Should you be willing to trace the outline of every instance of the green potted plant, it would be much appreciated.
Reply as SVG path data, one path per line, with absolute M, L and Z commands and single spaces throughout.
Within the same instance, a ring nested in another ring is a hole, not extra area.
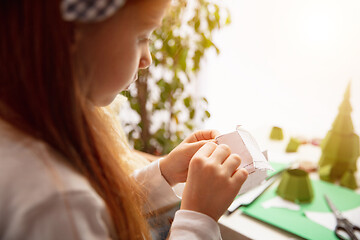
M 212 1 L 206 0 L 197 0 L 191 1 L 179 0 L 174 2 L 168 16 L 164 18 L 162 27 L 154 32 L 151 38 L 151 48 L 153 63 L 149 69 L 139 71 L 139 78 L 133 88 L 122 94 L 128 97 L 130 108 L 138 116 L 138 120 L 124 122 L 124 129 L 131 144 L 138 150 L 157 155 L 165 154 L 169 152 L 183 140 L 185 136 L 196 129 L 200 123 L 211 116 L 207 109 L 207 99 L 192 92 L 196 74 L 200 69 L 200 63 L 207 51 L 213 49 L 219 54 L 219 50 L 212 40 L 214 32 L 230 23 L 230 15 L 227 9 Z

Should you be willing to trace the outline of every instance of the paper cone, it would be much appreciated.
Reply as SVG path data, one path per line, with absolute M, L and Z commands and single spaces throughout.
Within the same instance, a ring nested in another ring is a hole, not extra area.
M 298 148 L 301 144 L 301 143 L 298 139 L 294 138 L 290 138 L 290 140 L 286 148 L 286 152 L 297 152 Z
M 311 202 L 313 198 L 313 190 L 311 182 L 307 172 L 300 169 L 287 169 L 282 175 L 282 177 L 276 192 L 279 196 L 287 200 L 300 203 L 307 202 Z
M 274 126 L 271 131 L 270 138 L 270 139 L 275 140 L 283 140 L 283 131 L 280 127 L 276 127 Z

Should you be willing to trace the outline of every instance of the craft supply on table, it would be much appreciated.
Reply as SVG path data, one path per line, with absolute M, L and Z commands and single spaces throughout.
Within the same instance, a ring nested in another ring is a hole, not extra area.
M 294 138 L 290 138 L 290 139 L 285 151 L 288 152 L 297 152 L 298 148 L 301 144 L 301 143 L 298 139 Z
M 281 180 L 277 188 L 276 193 L 281 197 L 287 200 L 295 202 L 311 202 L 313 198 L 314 194 L 311 182 L 308 173 L 300 169 L 286 169 L 282 174 Z
M 257 186 L 260 185 L 263 180 L 267 178 L 267 170 L 274 170 L 271 166 L 268 161 L 266 152 L 261 152 L 260 148 L 256 141 L 250 133 L 240 126 L 237 126 L 236 131 L 226 134 L 221 135 L 216 138 L 217 144 L 225 144 L 229 146 L 231 150 L 231 152 L 239 155 L 241 159 L 241 164 L 238 168 L 245 168 L 249 173 L 248 177 L 240 189 L 239 194 L 244 193 Z
M 275 182 L 278 178 L 279 174 L 283 173 L 280 170 L 279 172 L 272 176 L 266 180 L 260 185 L 252 189 L 247 192 L 242 194 L 237 198 L 234 200 L 232 204 L 228 207 L 227 214 L 231 214 L 241 206 L 245 206 L 250 204 L 265 191 Z
M 271 131 L 270 135 L 270 139 L 273 140 L 283 140 L 284 138 L 284 136 L 282 128 L 275 126 L 274 126 Z
M 332 182 L 339 180 L 341 185 L 351 189 L 356 189 L 357 185 L 355 175 L 357 169 L 356 165 L 360 154 L 360 149 L 359 136 L 354 132 L 354 128 L 352 123 L 351 114 L 352 108 L 350 102 L 350 83 L 349 83 L 345 92 L 343 101 L 339 107 L 339 112 L 332 125 L 332 129 L 327 134 L 321 144 L 322 154 L 319 161 L 319 175 L 322 180 Z
M 326 194 L 331 198 L 341 212 L 352 210 L 360 207 L 360 195 L 353 191 L 343 187 L 319 180 L 311 180 L 314 192 L 314 197 L 311 203 L 299 203 L 300 210 L 292 210 L 284 208 L 274 207 L 264 208 L 263 203 L 274 198 L 278 197 L 276 193 L 276 186 L 274 185 L 271 187 L 255 200 L 252 204 L 241 208 L 242 212 L 247 215 L 299 236 L 306 239 L 325 239 L 329 240 L 333 239 L 337 239 L 333 231 L 315 222 L 306 216 L 305 213 L 310 212 L 316 212 L 331 213 L 324 199 L 323 195 Z M 359 224 L 356 219 L 351 218 L 350 220 L 355 224 Z M 327 221 L 331 221 L 331 217 L 324 220 Z
M 334 231 L 336 236 L 341 239 L 345 239 L 358 240 L 357 236 L 354 234 L 360 234 L 360 230 L 359 226 L 352 224 L 349 220 L 345 218 L 341 212 L 336 208 L 334 204 L 329 198 L 327 195 L 323 195 L 328 205 L 332 212 L 335 216 L 337 222 Z

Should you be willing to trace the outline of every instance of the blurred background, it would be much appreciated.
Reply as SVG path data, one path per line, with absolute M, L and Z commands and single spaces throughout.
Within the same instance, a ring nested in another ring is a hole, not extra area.
M 125 131 L 131 143 L 136 149 L 157 155 L 166 154 L 192 132 L 198 129 L 216 129 L 223 133 L 233 132 L 238 124 L 242 125 L 257 138 L 269 135 L 272 126 L 282 127 L 285 137 L 298 137 L 308 139 L 325 137 L 338 113 L 338 108 L 342 101 L 347 85 L 351 80 L 351 95 L 350 102 L 353 108 L 352 117 L 355 133 L 360 133 L 360 0 L 225 0 L 178 0 L 173 2 L 173 8 L 163 22 L 162 27 L 154 32 L 151 45 L 153 64 L 149 69 L 139 72 L 139 80 L 124 94 L 129 100 L 121 112 Z
M 209 51 L 198 76 L 200 81 L 198 88 L 208 99 L 211 118 L 205 122 L 203 128 L 215 128 L 224 133 L 234 130 L 237 124 L 241 124 L 253 132 L 269 130 L 271 125 L 282 127 L 285 133 L 298 136 L 323 138 L 337 115 L 339 106 L 342 101 L 347 84 L 351 79 L 351 104 L 353 108 L 352 117 L 356 134 L 360 129 L 360 1 L 352 0 L 270 0 L 227 0 L 222 2 L 230 9 L 232 23 L 214 34 L 213 40 L 220 50 L 220 54 L 216 56 L 215 51 Z

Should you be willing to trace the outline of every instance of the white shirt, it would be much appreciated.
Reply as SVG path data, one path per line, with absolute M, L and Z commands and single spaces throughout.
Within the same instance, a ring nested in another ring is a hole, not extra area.
M 31 240 L 48 239 L 85 239 L 89 240 L 96 239 L 111 239 L 115 238 L 112 222 L 103 199 L 95 191 L 84 177 L 65 164 L 60 155 L 45 143 L 36 140 L 18 131 L 0 119 L 0 239 L 7 240 L 27 239 Z M 218 223 L 206 215 L 194 211 L 178 210 L 172 223 L 170 239 L 221 239 Z M 180 201 L 173 190 L 162 176 L 157 161 L 134 173 L 135 179 L 144 185 L 148 192 L 150 206 L 155 209 Z

